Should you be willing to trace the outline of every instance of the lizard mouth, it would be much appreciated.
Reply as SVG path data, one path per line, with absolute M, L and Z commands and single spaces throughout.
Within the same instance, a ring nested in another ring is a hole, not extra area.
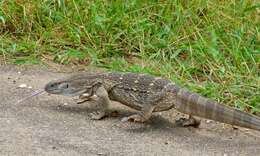
M 74 86 L 67 83 L 59 83 L 51 82 L 47 84 L 44 89 L 47 93 L 54 94 L 69 96 L 77 96 L 82 94 L 87 91 L 85 90 L 87 89 L 80 87 L 74 87 Z
M 57 89 L 53 89 L 47 88 L 49 89 L 45 88 L 45 90 L 47 93 L 56 94 L 63 93 L 59 90 Z
M 51 94 L 56 94 L 68 96 L 73 97 L 73 96 L 77 96 L 81 95 L 85 93 L 85 90 L 81 90 L 75 91 L 77 90 L 72 91 L 70 90 L 66 90 L 52 89 L 47 89 L 49 90 L 44 90 L 47 92 Z

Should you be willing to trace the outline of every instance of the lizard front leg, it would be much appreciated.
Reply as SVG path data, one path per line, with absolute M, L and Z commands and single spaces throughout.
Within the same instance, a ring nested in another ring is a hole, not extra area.
M 98 120 L 99 120 L 106 116 L 108 111 L 108 107 L 111 102 L 108 96 L 108 92 L 107 91 L 104 87 L 104 85 L 103 87 L 102 85 L 97 88 L 96 87 L 95 94 L 97 97 L 97 99 L 95 100 L 97 103 L 98 110 L 96 111 L 91 113 L 91 119 Z
M 84 102 L 91 101 L 96 101 L 97 96 L 96 95 L 92 95 L 88 93 L 83 93 L 85 94 L 80 95 L 78 98 L 76 103 L 79 104 L 86 103 Z

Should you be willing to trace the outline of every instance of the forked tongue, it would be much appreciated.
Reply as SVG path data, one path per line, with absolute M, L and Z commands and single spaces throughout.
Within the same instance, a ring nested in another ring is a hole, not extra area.
M 30 98 L 44 93 L 46 91 L 44 90 L 38 90 L 34 92 L 30 95 L 16 102 L 18 103 L 15 104 L 18 104 Z

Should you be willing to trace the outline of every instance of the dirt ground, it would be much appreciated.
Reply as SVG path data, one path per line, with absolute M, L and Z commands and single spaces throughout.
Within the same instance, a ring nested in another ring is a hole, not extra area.
M 40 89 L 50 80 L 66 75 L 65 73 L 53 72 L 46 68 L 37 66 L 31 67 L 7 66 L 0 66 L 0 132 L 0 155 L 12 155 L 26 156 L 30 155 L 73 156 L 81 155 L 85 156 L 106 155 L 117 156 L 124 155 L 160 155 L 207 156 L 215 155 L 219 156 L 256 155 L 260 155 L 260 132 L 244 129 L 235 129 L 230 126 L 219 123 L 213 121 L 203 120 L 200 128 L 186 128 L 178 127 L 174 120 L 182 116 L 173 110 L 154 114 L 151 120 L 145 124 L 131 123 L 120 123 L 120 118 L 126 115 L 134 112 L 115 103 L 115 107 L 111 108 L 119 110 L 119 116 L 106 118 L 100 121 L 91 121 L 88 115 L 93 109 L 93 104 L 87 104 L 77 105 L 73 98 L 44 94 L 31 98 L 21 103 L 17 103 L 17 101 Z M 26 84 L 28 87 L 18 87 L 22 84 Z

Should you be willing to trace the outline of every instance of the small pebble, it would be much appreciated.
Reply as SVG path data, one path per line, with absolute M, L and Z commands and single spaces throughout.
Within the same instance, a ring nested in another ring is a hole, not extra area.
M 21 84 L 20 83 L 19 88 L 24 88 L 28 86 L 25 84 Z
M 32 86 L 28 86 L 29 89 L 32 89 Z
M 21 74 L 20 70 L 18 73 L 19 74 Z
M 69 104 L 67 103 L 62 104 L 65 105 L 65 106 Z

